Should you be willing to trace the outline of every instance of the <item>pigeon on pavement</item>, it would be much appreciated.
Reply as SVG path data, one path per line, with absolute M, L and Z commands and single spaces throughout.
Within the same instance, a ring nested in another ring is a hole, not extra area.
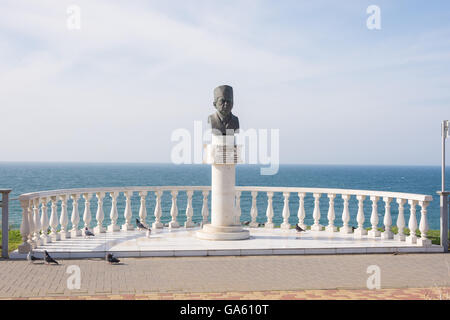
M 44 259 L 47 264 L 53 263 L 58 264 L 60 264 L 50 256 L 46 250 L 44 250 L 45 257 Z
M 119 263 L 120 261 L 119 259 L 113 256 L 113 254 L 109 253 L 107 255 L 107 260 L 110 264 L 115 263 Z
M 34 261 L 39 260 L 41 259 L 35 257 L 32 253 L 32 251 L 30 251 L 27 256 L 27 260 L 31 262 L 32 263 L 34 263 Z
M 92 233 L 86 226 L 85 228 L 85 237 L 95 236 L 94 233 Z
M 295 228 L 297 232 L 304 232 L 305 230 L 300 227 L 301 226 L 296 225 Z
M 144 229 L 145 230 L 151 231 L 151 229 L 147 227 L 139 221 L 140 220 L 136 218 L 136 224 L 138 229 L 140 230 Z

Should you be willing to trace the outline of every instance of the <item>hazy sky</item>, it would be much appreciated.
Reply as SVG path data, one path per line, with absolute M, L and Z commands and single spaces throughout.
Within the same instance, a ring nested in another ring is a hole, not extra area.
M 280 129 L 280 162 L 307 164 L 400 164 L 439 165 L 441 157 L 440 121 L 450 118 L 450 1 L 297 1 L 173 1 L 114 1 L 70 0 L 39 1 L 1 0 L 0 8 L 0 161 L 169 162 L 172 147 L 171 134 L 177 128 L 193 129 L 194 121 L 205 120 L 214 110 L 212 103 L 214 87 L 224 84 L 233 85 L 235 97 L 234 113 L 239 117 L 241 128 Z M 366 25 L 368 5 L 379 5 L 381 12 L 381 30 L 369 30 Z M 67 29 L 67 7 L 77 5 L 81 10 L 81 30 Z

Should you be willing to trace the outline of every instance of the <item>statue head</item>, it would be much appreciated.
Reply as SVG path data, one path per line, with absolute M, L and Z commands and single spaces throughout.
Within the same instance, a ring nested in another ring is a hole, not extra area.
M 214 100 L 213 104 L 219 113 L 224 117 L 228 116 L 230 114 L 233 107 L 233 88 L 230 86 L 226 85 L 222 85 L 214 89 Z

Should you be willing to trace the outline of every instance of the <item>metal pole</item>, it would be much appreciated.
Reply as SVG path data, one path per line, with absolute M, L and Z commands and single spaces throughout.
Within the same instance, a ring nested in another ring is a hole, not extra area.
M 448 219 L 449 217 L 449 205 L 448 198 L 450 194 L 449 192 L 437 192 L 440 196 L 440 244 L 443 248 L 443 252 L 447 253 L 448 251 L 449 243 L 448 239 L 449 223 Z
M 9 228 L 8 217 L 9 213 L 8 209 L 9 197 L 9 192 L 12 190 L 1 190 L 2 196 L 2 200 L 1 204 L 2 208 L 2 258 L 8 259 L 7 258 L 9 257 L 8 253 L 9 237 Z
M 446 127 L 446 121 L 443 121 L 442 124 L 442 162 L 441 166 L 442 174 L 441 180 L 442 178 L 442 183 L 441 192 L 445 192 L 445 141 L 447 132 Z

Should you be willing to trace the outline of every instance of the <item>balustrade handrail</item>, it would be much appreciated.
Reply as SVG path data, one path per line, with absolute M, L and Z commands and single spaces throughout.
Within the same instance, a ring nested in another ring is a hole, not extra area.
M 385 197 L 419 201 L 432 201 L 433 197 L 429 195 L 384 191 L 349 189 L 320 188 L 298 187 L 279 187 L 275 186 L 271 187 L 255 186 L 236 186 L 236 191 L 241 191 L 273 192 L 277 192 L 325 194 L 365 196 L 376 196 L 381 198 Z M 91 193 L 104 192 L 108 193 L 113 192 L 140 191 L 170 191 L 174 190 L 179 191 L 196 191 L 211 190 L 211 186 L 129 186 L 127 187 L 110 187 L 88 188 L 62 189 L 35 192 L 23 194 L 19 196 L 19 201 L 24 201 L 36 198 L 46 198 L 54 196 Z

